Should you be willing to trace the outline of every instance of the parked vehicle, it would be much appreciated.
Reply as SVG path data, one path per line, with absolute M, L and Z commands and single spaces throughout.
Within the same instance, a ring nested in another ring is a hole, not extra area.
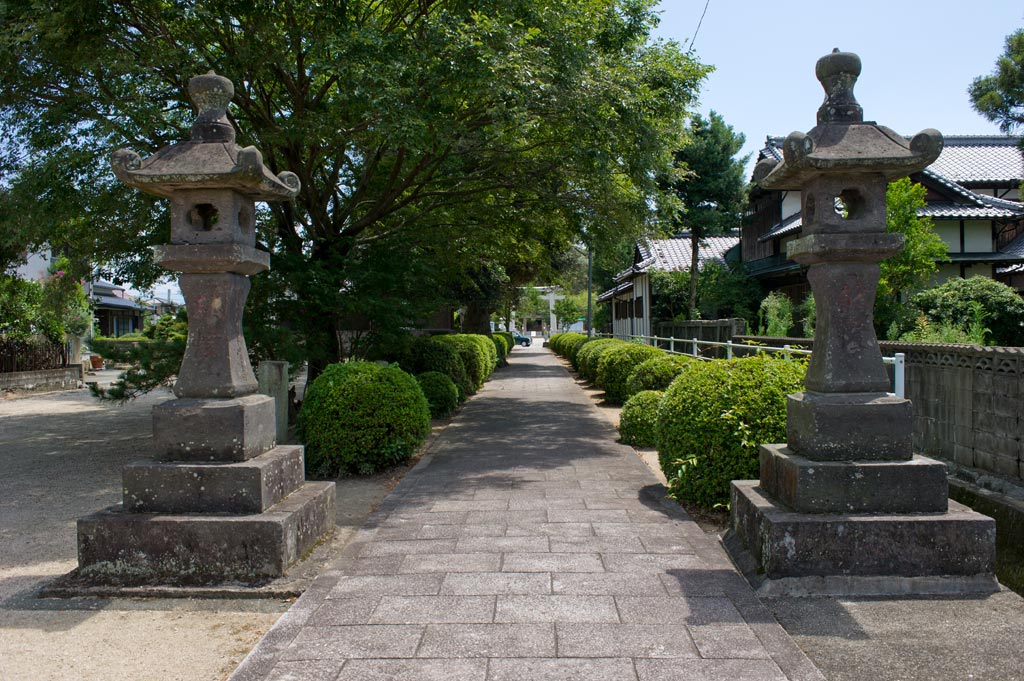
M 523 335 L 518 332 L 513 332 L 513 335 L 515 343 L 523 347 L 528 347 L 532 344 L 532 340 L 528 337 Z

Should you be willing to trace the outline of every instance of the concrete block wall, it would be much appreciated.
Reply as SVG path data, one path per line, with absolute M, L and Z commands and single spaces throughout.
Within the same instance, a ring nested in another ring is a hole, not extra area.
M 881 341 L 880 345 L 884 357 L 903 352 L 906 358 L 906 396 L 913 402 L 914 424 L 914 449 L 920 453 L 997 475 L 1018 483 L 1024 482 L 1024 348 L 934 344 Z M 785 345 L 813 347 L 813 339 L 736 336 L 733 341 L 754 340 L 773 347 Z
M 914 447 L 923 453 L 1019 481 L 1024 480 L 1024 450 L 1021 445 L 1024 426 L 1024 348 L 1014 348 L 882 342 L 884 355 L 902 352 L 906 355 L 907 377 L 907 396 L 914 404 Z
M 65 368 L 30 371 L 0 373 L 0 392 L 8 390 L 22 392 L 41 392 L 77 389 L 84 380 L 84 371 L 81 363 Z

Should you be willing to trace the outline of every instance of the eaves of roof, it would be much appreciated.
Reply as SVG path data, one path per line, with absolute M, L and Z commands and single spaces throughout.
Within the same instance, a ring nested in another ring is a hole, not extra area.
M 612 299 L 617 295 L 633 288 L 633 283 L 631 282 L 625 282 L 611 289 L 602 292 L 597 298 L 597 302 L 601 303 L 606 302 Z
M 765 234 L 758 238 L 758 242 L 766 242 L 776 238 L 781 238 L 799 232 L 802 227 L 802 214 L 798 212 L 784 219 L 779 223 L 775 225 Z

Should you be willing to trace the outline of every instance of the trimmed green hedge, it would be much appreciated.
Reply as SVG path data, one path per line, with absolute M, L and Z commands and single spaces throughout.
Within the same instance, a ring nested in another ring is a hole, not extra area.
M 689 363 L 693 362 L 694 358 L 684 355 L 675 355 L 666 353 L 660 356 L 647 359 L 636 366 L 628 378 L 626 384 L 628 394 L 633 395 L 646 390 L 664 391 Z
M 512 352 L 516 345 L 513 334 L 510 332 L 504 331 L 500 331 L 493 334 L 503 338 L 508 349 L 506 356 Z
M 445 374 L 453 381 L 459 392 L 459 401 L 463 400 L 475 391 L 475 386 L 471 381 L 466 370 L 466 366 L 456 348 L 449 344 L 443 343 L 432 337 L 415 337 L 411 342 L 407 351 L 397 358 L 401 366 L 413 374 L 435 371 Z
M 736 479 L 756 479 L 759 471 L 758 446 L 763 443 L 784 442 L 786 437 L 786 395 L 802 390 L 806 368 L 804 362 L 770 358 L 764 354 L 740 359 L 694 362 L 675 379 L 665 394 L 660 408 L 656 433 L 660 464 L 668 480 L 671 496 L 708 508 L 729 502 L 729 481 Z
M 351 473 L 370 474 L 407 460 L 430 432 L 430 414 L 428 402 L 416 380 L 396 365 L 385 367 L 369 362 L 350 362 L 330 365 L 307 389 L 302 408 L 298 416 L 298 436 L 306 446 L 306 468 L 311 474 L 332 477 Z
M 660 391 L 647 390 L 639 392 L 628 399 L 623 407 L 618 428 L 622 442 L 641 447 L 656 447 L 656 431 L 659 409 L 664 393 Z
M 471 383 L 473 387 L 471 392 L 475 392 L 492 373 L 497 363 L 497 353 L 493 342 L 486 336 L 474 334 L 436 335 L 432 338 L 456 350 L 462 360 Z
M 564 358 L 570 359 L 571 348 L 580 340 L 586 340 L 587 336 L 573 331 L 568 333 L 561 333 L 552 335 L 549 339 L 548 344 L 552 351 Z
M 627 386 L 627 380 L 637 366 L 644 361 L 665 355 L 664 351 L 652 346 L 638 343 L 626 343 L 613 347 L 602 353 L 598 364 L 596 380 L 597 386 L 605 390 L 605 400 L 613 404 L 623 404 L 631 395 Z
M 497 360 L 500 365 L 503 360 L 504 361 L 510 351 L 510 347 L 504 337 L 498 334 L 492 334 L 490 338 L 494 345 L 497 355 Z
M 432 418 L 443 418 L 453 413 L 459 405 L 459 391 L 457 387 L 447 375 L 436 371 L 429 371 L 417 375 L 416 378 L 427 400 Z
M 583 378 L 591 382 L 596 382 L 599 363 L 602 355 L 613 348 L 628 345 L 624 341 L 613 339 L 602 339 L 590 340 L 582 345 L 576 356 L 576 369 Z

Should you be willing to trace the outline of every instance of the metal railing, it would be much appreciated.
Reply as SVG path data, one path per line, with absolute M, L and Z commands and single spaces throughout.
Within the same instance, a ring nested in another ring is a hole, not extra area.
M 632 341 L 641 341 L 660 348 L 672 354 L 683 354 L 710 361 L 718 358 L 701 355 L 700 347 L 724 348 L 726 359 L 732 359 L 737 353 L 745 355 L 763 351 L 782 354 L 785 358 L 790 359 L 795 355 L 812 355 L 812 350 L 784 345 L 780 347 L 744 343 L 705 341 L 696 338 L 684 339 L 669 337 L 634 335 L 626 335 L 625 339 Z M 894 367 L 894 394 L 903 399 L 906 393 L 906 366 L 904 353 L 896 353 L 891 357 L 882 357 L 883 363 Z M 617 338 L 624 338 L 619 335 L 597 333 L 596 337 Z

